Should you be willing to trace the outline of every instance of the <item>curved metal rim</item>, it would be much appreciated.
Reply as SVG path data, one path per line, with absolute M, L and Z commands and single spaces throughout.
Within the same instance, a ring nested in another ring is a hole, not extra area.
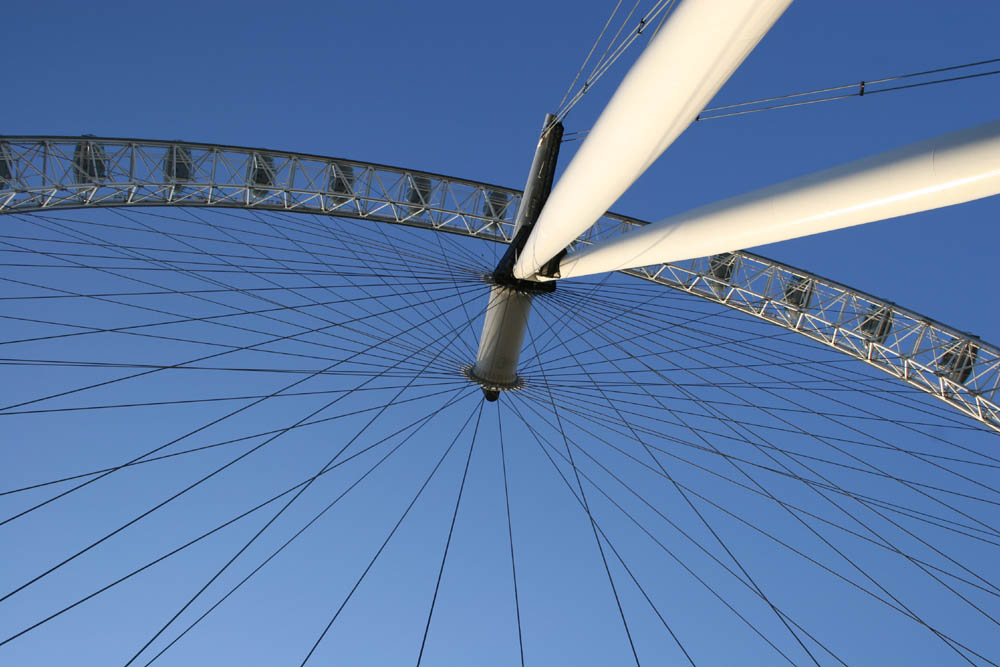
M 120 206 L 211 206 L 322 214 L 427 228 L 502 243 L 511 241 L 520 190 L 399 167 L 285 151 L 177 141 L 63 136 L 0 136 L 0 214 L 30 213 L 44 210 Z M 936 397 L 1000 433 L 1000 348 L 889 302 L 803 270 L 743 251 L 720 256 L 626 270 L 622 273 L 689 293 L 765 320 L 836 349 Z M 609 212 L 573 243 L 586 245 L 649 223 Z

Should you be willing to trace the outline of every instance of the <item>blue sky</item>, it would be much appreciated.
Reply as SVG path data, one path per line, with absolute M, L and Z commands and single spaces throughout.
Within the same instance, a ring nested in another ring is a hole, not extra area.
M 296 151 L 414 168 L 521 188 L 543 115 L 555 108 L 614 2 L 394 2 L 375 0 L 362 3 L 174 3 L 157 7 L 125 2 L 20 4 L 8 9 L 0 133 L 175 139 Z M 933 135 L 996 119 L 1000 78 L 989 78 L 695 124 L 613 207 L 620 213 L 651 219 Z M 797 1 L 716 97 L 721 104 L 994 58 L 1000 5 L 980 1 Z M 1000 339 L 994 277 L 1000 202 L 996 198 L 755 250 L 762 254 L 864 290 L 990 341 Z M 384 480 L 303 541 L 295 557 L 230 605 L 222 619 L 163 657 L 163 664 L 299 664 L 333 601 L 340 599 L 415 490 Z M 516 450 L 511 512 L 522 517 L 526 664 L 629 664 L 631 658 L 589 528 L 540 453 Z M 424 664 L 513 664 L 518 658 L 510 599 L 508 549 L 495 430 L 483 431 L 476 452 Z M 469 438 L 398 535 L 398 545 L 315 658 L 318 664 L 403 664 L 414 663 Z M 210 568 L 257 529 L 245 526 L 229 541 L 188 552 L 118 596 L 103 596 L 0 650 L 0 665 L 123 664 L 202 582 Z M 0 607 L 3 637 L 175 543 L 200 521 L 200 502 L 222 515 L 308 473 L 290 447 L 249 464 L 247 475 L 220 484 L 62 577 Z M 842 595 L 842 589 L 767 551 L 744 527 L 725 524 L 748 562 L 762 569 L 788 567 L 788 583 L 772 583 L 807 623 L 824 630 L 859 664 L 940 664 L 957 656 L 910 632 L 897 618 Z M 121 460 L 124 441 L 159 438 L 219 413 L 211 404 L 183 412 L 183 425 L 148 407 L 121 417 L 24 418 L 5 431 L 2 468 L 16 471 L 6 488 L 46 477 L 47 464 L 67 474 Z M 10 589 L 118 521 L 224 456 L 188 468 L 182 465 L 117 481 L 0 538 L 15 574 L 3 584 Z M 699 664 L 774 664 L 751 636 L 710 621 L 717 612 L 689 580 L 663 576 L 662 553 L 636 550 L 632 563 L 673 613 Z M 643 664 L 672 664 L 682 658 L 623 571 L 614 570 L 641 644 Z M 567 132 L 589 128 L 635 49 L 568 115 Z M 2 395 L 11 404 L 25 387 L 38 393 L 84 377 L 11 370 Z M 293 411 L 274 406 L 232 428 L 232 433 L 260 431 L 321 406 L 316 398 L 302 398 Z M 423 446 L 439 451 L 464 420 L 453 417 L 393 469 L 398 478 L 429 461 Z M 997 628 L 980 617 L 957 617 L 980 650 L 996 650 L 986 638 Z M 912 582 L 881 554 L 864 552 L 890 585 L 907 590 Z M 322 492 L 303 498 L 302 521 L 352 478 L 346 473 Z M 174 397 L 204 389 L 179 377 L 141 391 Z M 971 548 L 964 556 L 980 572 L 997 573 L 989 552 Z M 39 308 L 53 319 L 103 317 L 101 306 L 61 312 Z M 635 482 L 667 506 L 681 502 L 646 477 Z M 211 380 L 211 390 L 242 392 L 241 378 L 222 375 Z M 116 350 L 130 360 L 165 351 L 135 343 Z M 364 422 L 353 418 L 322 436 L 335 439 Z M 93 400 L 125 401 L 131 390 L 118 387 Z M 760 514 L 761 525 L 791 531 L 781 518 Z M 63 353 L 100 356 L 106 349 L 66 347 Z M 531 437 L 515 424 L 509 433 L 516 447 Z M 857 638 L 847 619 L 876 630 Z M 729 502 L 751 504 L 703 482 Z M 910 601 L 934 607 L 936 592 Z M 996 525 L 995 507 L 976 516 Z M 476 415 L 476 400 L 468 399 L 462 415 Z M 560 160 L 564 166 L 576 144 L 566 143 Z M 404 411 L 385 428 L 420 414 Z M 781 634 L 773 616 L 766 618 L 770 633 Z M 482 419 L 497 419 L 492 405 Z

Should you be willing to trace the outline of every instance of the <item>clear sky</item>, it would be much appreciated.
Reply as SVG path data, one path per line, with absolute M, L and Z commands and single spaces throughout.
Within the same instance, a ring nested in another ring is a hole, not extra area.
M 72 3 L 57 1 L 7 7 L 0 133 L 175 139 L 310 153 L 401 166 L 521 188 L 544 113 L 554 110 L 613 6 L 611 0 L 567 2 L 283 2 Z M 652 220 L 701 204 L 933 135 L 997 119 L 1000 76 L 697 123 L 615 204 L 614 211 Z M 391 475 L 347 502 L 288 554 L 158 660 L 157 664 L 298 665 L 420 483 L 407 470 L 428 468 L 478 404 L 473 396 L 397 461 Z M 1000 4 L 983 0 L 796 1 L 712 102 L 724 104 L 999 57 Z M 871 293 L 990 341 L 1000 342 L 996 295 L 998 198 L 753 250 Z M 588 521 L 513 415 L 510 419 L 512 515 L 523 545 L 522 615 L 526 665 L 625 665 L 634 662 Z M 423 665 L 518 665 L 495 406 L 487 405 L 458 521 Z M 415 664 L 470 438 L 466 433 L 389 551 L 312 659 L 318 664 Z M 0 648 L 0 665 L 123 665 L 267 519 L 256 518 L 219 541 L 191 550 Z M 86 564 L 67 568 L 0 603 L 1 640 L 310 473 L 314 441 L 301 437 L 280 452 L 247 461 L 248 470 L 90 553 Z M 840 584 L 713 513 L 749 570 L 849 664 L 965 664 L 946 643 L 881 605 L 861 603 Z M 174 416 L 165 409 L 9 417 L 0 432 L 2 490 L 111 465 L 223 413 L 217 405 L 201 404 Z M 0 529 L 1 596 L 225 460 L 229 454 L 211 453 L 194 465 L 174 463 L 66 499 Z M 637 546 L 642 536 L 624 529 L 617 543 L 634 549 L 626 557 L 697 665 L 780 664 L 782 659 L 658 550 Z M 961 544 L 959 558 L 975 575 L 919 552 L 936 565 L 979 583 L 962 591 L 986 612 L 944 606 L 929 574 L 907 571 L 877 550 L 849 551 L 885 585 L 954 630 L 960 640 L 997 663 L 999 591 L 989 580 L 998 578 L 996 550 Z M 682 664 L 684 657 L 611 552 L 607 553 L 642 664 Z M 263 385 L 224 372 L 202 385 L 185 375 L 132 390 L 122 384 L 72 405 L 257 393 Z M 302 508 L 214 590 L 180 621 L 190 622 L 370 465 L 361 459 L 322 491 L 303 495 Z M 13 367 L 0 371 L 2 405 L 110 375 Z M 188 351 L 101 339 L 100 344 L 17 351 L 15 358 L 165 359 Z M 996 467 L 979 467 L 972 482 L 927 474 L 921 481 L 991 498 L 964 508 L 987 533 L 997 525 Z M 234 437 L 291 423 L 324 404 L 313 396 L 263 409 L 223 433 Z M 587 130 L 639 47 L 634 47 L 566 118 L 566 132 Z M 736 585 L 729 594 L 798 665 L 810 657 L 776 618 Z M 781 535 L 798 529 L 727 489 L 693 476 L 691 484 Z M 18 304 L 41 320 L 88 321 L 127 316 L 105 304 Z M 666 481 L 632 473 L 659 508 L 676 510 L 685 500 L 662 489 Z M 933 440 L 880 423 L 870 437 L 928 449 Z M 54 493 L 1 497 L 5 517 Z M 365 426 L 362 417 L 345 419 L 320 436 L 333 442 Z M 682 559 L 725 581 L 691 545 L 679 547 Z M 422 407 L 385 419 L 383 436 L 421 415 Z M 892 498 L 892 488 L 844 477 L 881 497 Z M 701 541 L 712 542 L 697 518 L 678 510 Z M 543 329 L 568 313 L 554 307 L 534 325 Z M 4 320 L 0 340 L 14 338 L 23 325 Z M 973 432 L 970 449 L 986 452 L 991 439 Z M 766 327 L 743 321 L 741 330 L 767 337 Z M 87 293 L 112 286 L 90 275 Z M 830 554 L 812 542 L 806 552 L 822 560 Z M 837 661 L 808 644 L 821 665 Z M 21 270 L 4 264 L 4 276 L 26 279 Z M 579 143 L 565 143 L 562 166 Z M 622 519 L 602 505 L 609 526 Z M 700 314 L 707 306 L 677 301 Z M 441 307 L 460 307 L 451 293 Z M 925 527 L 931 541 L 948 537 Z M 849 438 L 839 425 L 830 437 Z

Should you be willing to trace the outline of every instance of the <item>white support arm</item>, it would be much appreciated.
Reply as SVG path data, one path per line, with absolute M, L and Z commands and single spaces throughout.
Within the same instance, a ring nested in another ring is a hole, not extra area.
M 560 276 L 564 278 L 695 258 L 743 249 L 970 201 L 1000 193 L 1000 121 L 996 121 L 943 135 L 691 210 L 565 256 L 560 264 Z
M 693 121 L 787 7 L 792 0 L 683 0 L 634 64 L 582 144 L 549 197 L 513 271 L 516 278 L 527 279 L 535 275 L 543 265 L 592 225 Z

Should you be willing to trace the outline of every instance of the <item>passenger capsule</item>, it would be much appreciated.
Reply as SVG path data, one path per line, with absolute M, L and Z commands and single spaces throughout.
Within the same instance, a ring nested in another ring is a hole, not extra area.
M 108 163 L 104 149 L 100 144 L 88 140 L 84 140 L 77 143 L 73 157 L 74 179 L 77 184 L 91 184 L 101 182 L 107 177 Z
M 813 279 L 802 276 L 791 276 L 785 284 L 783 290 L 784 302 L 790 307 L 801 310 L 807 309 L 810 305 L 813 293 Z
M 498 222 L 504 219 L 505 214 L 510 198 L 506 193 L 492 190 L 486 192 L 483 209 L 483 216 Z
M 13 171 L 14 173 L 13 162 L 6 142 L 0 142 L 0 189 L 5 189 L 11 187 L 13 180 Z
M 709 260 L 709 270 L 712 280 L 707 281 L 710 287 L 717 297 L 723 297 L 727 291 L 736 265 L 737 257 L 734 253 L 723 253 L 712 256 Z
M 164 180 L 169 183 L 180 184 L 188 182 L 193 179 L 194 166 L 190 149 L 184 146 L 178 145 L 172 145 L 167 148 L 163 164 Z
M 416 175 L 410 175 L 410 185 L 406 199 L 407 203 L 412 204 L 407 209 L 410 216 L 415 215 L 425 210 L 430 202 L 431 186 L 431 181 L 428 177 Z
M 890 332 L 893 324 L 893 313 L 890 307 L 873 304 L 868 309 L 866 314 L 862 317 L 859 329 L 865 337 L 872 341 L 880 344 L 884 343 Z
M 349 201 L 354 196 L 354 186 L 356 179 L 354 168 L 350 165 L 334 163 L 330 165 L 330 171 L 328 187 L 328 192 L 335 194 L 330 198 L 334 206 L 339 206 Z
M 938 369 L 945 377 L 958 384 L 964 384 L 969 378 L 973 370 L 978 354 L 978 346 L 968 341 L 955 341 L 945 350 L 938 360 Z
M 274 174 L 275 174 L 273 157 L 257 153 L 253 153 L 248 169 L 247 182 L 251 189 L 251 193 L 254 197 L 259 198 L 266 196 L 271 188 L 274 184 Z

